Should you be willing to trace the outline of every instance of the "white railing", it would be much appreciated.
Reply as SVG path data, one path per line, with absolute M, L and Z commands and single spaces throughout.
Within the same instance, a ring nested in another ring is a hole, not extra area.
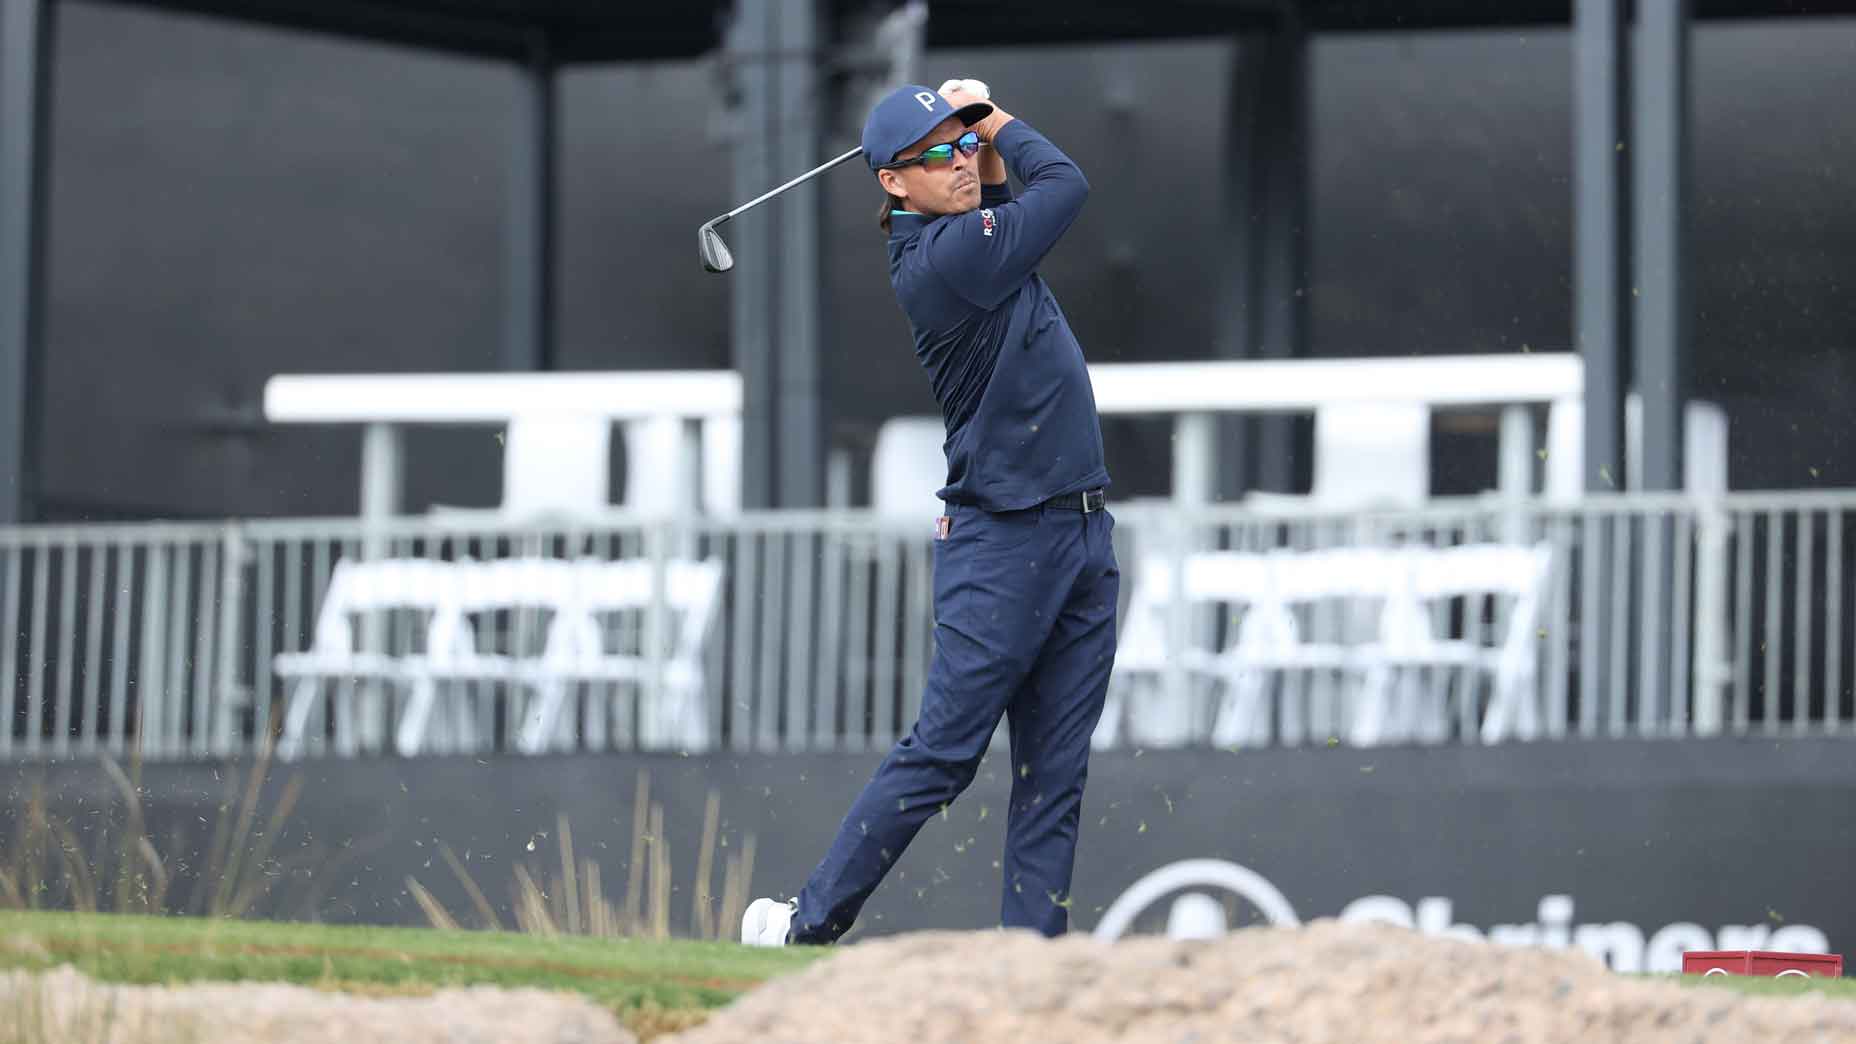
M 592 604 L 571 584 L 547 598 L 473 593 L 449 604 L 469 626 L 434 645 L 431 607 L 354 618 L 346 649 L 375 657 L 373 673 L 329 670 L 293 737 L 299 755 L 648 747 L 772 751 L 885 749 L 907 730 L 916 713 L 932 643 L 929 526 L 887 523 L 865 512 L 775 512 L 679 523 L 616 515 L 570 528 L 542 529 L 414 518 L 10 528 L 0 536 L 0 758 L 57 757 L 132 748 L 168 760 L 238 754 L 285 730 L 312 651 L 338 562 L 647 562 L 658 579 L 636 601 Z M 1843 578 L 1856 492 L 1737 494 L 1713 500 L 1623 494 L 1566 505 L 1476 498 L 1402 512 L 1319 515 L 1128 506 L 1116 509 L 1124 604 L 1114 732 L 1097 738 L 1118 745 L 1454 742 L 1573 737 L 1851 734 L 1856 612 Z M 1292 606 L 1279 587 L 1316 569 L 1432 570 L 1447 562 L 1396 548 L 1540 547 L 1548 565 L 1540 585 L 1478 594 L 1400 577 Z M 1213 553 L 1235 577 L 1269 562 L 1267 597 L 1175 583 L 1155 610 L 1153 577 Z M 1292 637 L 1329 658 L 1295 665 L 1300 647 L 1275 644 L 1268 663 L 1236 654 L 1258 604 L 1290 622 Z M 678 562 L 713 563 L 715 598 L 680 616 L 666 578 Z M 1532 635 L 1509 626 L 1519 590 L 1534 590 Z M 1501 650 L 1523 670 L 1478 669 L 1466 649 Z M 543 705 L 555 708 L 542 734 L 528 726 Z M 414 702 L 408 685 L 419 678 L 436 687 Z M 1423 637 L 1422 655 L 1387 639 Z M 680 642 L 692 619 L 703 627 L 695 642 Z M 1308 552 L 1354 548 L 1344 560 Z

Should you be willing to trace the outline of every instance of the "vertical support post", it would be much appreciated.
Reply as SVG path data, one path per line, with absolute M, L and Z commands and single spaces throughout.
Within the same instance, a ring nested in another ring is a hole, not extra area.
M 45 0 L 0 0 L 0 525 L 29 521 L 36 516 L 36 399 L 33 391 L 38 363 L 42 295 L 53 26 L 53 6 Z
M 729 281 L 731 361 L 743 381 L 742 438 L 742 507 L 751 510 L 774 506 L 777 486 L 777 389 L 775 307 L 777 264 L 775 219 L 780 202 L 770 202 L 741 215 L 730 223 L 730 246 L 737 263 Z M 725 62 L 732 79 L 728 90 L 734 100 L 733 199 L 751 199 L 783 181 L 775 172 L 776 142 L 780 141 L 780 109 L 767 73 L 768 54 L 776 47 L 774 0 L 737 0 L 725 39 Z
M 1643 400 L 1642 490 L 1673 491 L 1682 484 L 1682 405 L 1685 392 L 1686 289 L 1685 268 L 1688 108 L 1689 0 L 1649 0 L 1639 5 L 1636 75 L 1632 76 L 1636 286 L 1639 294 L 1634 310 L 1636 387 Z
M 834 511 L 842 511 L 851 509 L 852 491 L 852 454 L 849 448 L 835 446 L 828 455 L 825 506 Z
M 1650 491 L 1678 490 L 1683 482 L 1683 422 L 1686 388 L 1687 320 L 1685 271 L 1689 70 L 1689 0 L 1647 0 L 1638 5 L 1636 69 L 1633 75 L 1633 204 L 1635 208 L 1634 255 L 1638 296 L 1634 303 L 1634 365 L 1636 390 L 1642 401 L 1641 480 L 1631 479 L 1635 487 Z M 1675 625 L 1669 584 L 1648 582 L 1642 596 L 1649 602 L 1637 617 L 1647 623 L 1638 650 L 1647 663 L 1638 705 L 1670 710 L 1689 694 L 1669 688 L 1669 673 L 1657 670 L 1670 656 Z M 1656 557 L 1644 569 L 1646 581 L 1672 576 L 1673 560 L 1668 517 L 1645 515 L 1643 555 Z M 1639 727 L 1659 728 L 1664 722 L 1642 720 Z
M 558 140 L 557 68 L 544 40 L 538 39 L 532 44 L 529 61 L 518 69 L 520 92 L 511 151 L 506 237 L 505 276 L 508 295 L 499 368 L 515 372 L 540 371 L 554 368 L 554 264 L 557 226 Z
M 1216 466 L 1216 431 L 1215 416 L 1208 413 L 1181 413 L 1175 419 L 1172 486 L 1174 506 L 1188 512 L 1204 507 L 1212 501 Z
M 730 233 L 737 266 L 730 281 L 732 358 L 743 379 L 743 507 L 818 507 L 825 499 L 823 393 L 820 340 L 820 185 L 810 180 L 734 220 Z M 735 197 L 748 200 L 793 177 L 794 156 L 813 157 L 823 149 L 827 88 L 819 66 L 825 11 L 820 0 L 738 0 L 726 40 L 738 129 L 733 143 Z
M 1263 103 L 1259 116 L 1259 147 L 1252 156 L 1261 166 L 1255 178 L 1261 190 L 1260 252 L 1255 259 L 1258 287 L 1255 355 L 1264 358 L 1295 358 L 1305 355 L 1308 254 L 1307 241 L 1308 186 L 1308 101 L 1307 34 L 1292 6 L 1286 6 L 1282 25 L 1268 41 L 1263 57 Z M 1294 426 L 1290 417 L 1273 416 L 1257 419 L 1257 480 L 1262 489 L 1289 492 L 1295 471 Z
M 364 524 L 361 553 L 363 561 L 378 561 L 392 556 L 392 544 L 386 525 L 402 511 L 403 433 L 396 425 L 375 421 L 365 426 L 363 434 L 361 516 Z M 358 729 L 361 741 L 370 749 L 379 749 L 381 721 L 381 686 L 364 682 L 357 691 L 350 682 L 343 682 L 331 698 L 346 701 L 337 722 L 345 737 L 348 728 Z M 385 619 L 379 614 L 369 614 L 358 637 L 361 650 L 386 652 L 388 633 Z
M 1307 243 L 1307 91 L 1306 32 L 1291 11 L 1274 33 L 1241 36 L 1233 46 L 1224 144 L 1225 162 L 1221 164 L 1224 250 L 1222 258 L 1218 354 L 1225 358 L 1290 358 L 1305 355 Z M 1235 497 L 1252 488 L 1287 493 L 1295 472 L 1294 419 L 1286 416 L 1229 417 L 1221 420 L 1223 459 L 1215 461 L 1220 494 Z
M 403 434 L 397 426 L 382 422 L 372 422 L 363 427 L 362 482 L 359 509 L 367 531 L 365 557 L 370 560 L 385 556 L 386 545 L 380 526 L 400 513 L 402 506 L 402 488 Z
M 1218 316 L 1219 355 L 1229 358 L 1292 358 L 1305 354 L 1306 309 L 1303 282 L 1307 267 L 1307 135 L 1308 81 L 1305 30 L 1293 5 L 1282 5 L 1281 23 L 1273 33 L 1241 36 L 1234 44 L 1227 98 L 1223 173 L 1223 312 Z M 1252 489 L 1288 493 L 1295 475 L 1294 419 L 1287 416 L 1180 418 L 1175 453 L 1175 501 L 1205 503 L 1216 492 L 1235 498 Z M 1175 655 L 1182 644 L 1209 635 L 1214 619 L 1192 620 L 1183 605 L 1183 569 L 1179 569 L 1168 625 L 1168 652 Z M 1184 702 L 1192 689 L 1172 654 L 1163 686 L 1184 721 L 1193 717 Z M 1193 460 L 1192 439 L 1208 443 L 1202 462 Z M 1182 527 L 1179 540 L 1195 540 L 1197 535 Z M 1174 547 L 1175 563 L 1189 549 Z M 1204 495 L 1195 484 L 1203 475 Z
M 1516 545 L 1528 542 L 1530 536 L 1526 531 L 1526 519 L 1521 510 L 1522 502 L 1528 499 L 1532 489 L 1534 455 L 1532 414 L 1526 405 L 1510 404 L 1502 409 L 1500 415 L 1498 450 L 1498 488 L 1504 505 L 1503 538 L 1505 542 Z
M 821 179 L 813 179 L 786 192 L 774 205 L 780 257 L 769 274 L 777 276 L 778 351 L 776 358 L 777 504 L 786 508 L 817 507 L 824 503 L 824 424 L 820 308 L 822 271 L 819 229 L 821 225 Z M 775 5 L 777 42 L 770 71 L 779 105 L 777 157 L 823 155 L 826 92 L 821 70 L 822 23 L 828 16 L 819 0 L 788 0 Z M 782 181 L 793 175 L 782 165 L 776 176 Z
M 139 668 L 134 677 L 136 708 L 136 743 L 141 755 L 159 757 L 166 755 L 171 736 L 164 725 L 168 718 L 169 687 L 167 683 L 166 631 L 176 617 L 168 612 L 169 596 L 167 577 L 171 545 L 152 538 L 146 545 L 141 621 L 142 631 L 139 642 Z
M 1531 491 L 1533 483 L 1533 426 L 1531 413 L 1526 405 L 1509 404 L 1500 411 L 1498 446 L 1498 488 L 1505 499 L 1525 499 Z
M 362 469 L 363 473 L 360 512 L 364 519 L 378 522 L 392 517 L 401 511 L 402 469 L 402 433 L 394 424 L 373 421 L 364 427 Z
M 674 523 L 665 517 L 646 522 L 644 529 L 645 555 L 650 564 L 650 595 L 642 623 L 642 639 L 646 661 L 646 675 L 638 699 L 638 743 L 643 750 L 662 750 L 674 739 L 665 712 L 665 664 L 669 631 L 667 576 L 670 553 L 668 545 Z
M 1172 486 L 1174 511 L 1171 523 L 1173 531 L 1168 545 L 1174 576 L 1168 619 L 1167 665 L 1162 678 L 1164 710 L 1149 709 L 1140 713 L 1149 740 L 1169 745 L 1191 742 L 1196 700 L 1207 687 L 1195 683 L 1182 668 L 1184 649 L 1204 647 L 1209 641 L 1214 620 L 1193 612 L 1184 595 L 1186 556 L 1199 549 L 1205 538 L 1196 516 L 1213 498 L 1218 474 L 1216 438 L 1218 427 L 1216 415 L 1205 413 L 1181 413 L 1175 418 Z
M 676 473 L 673 479 L 675 490 L 673 518 L 675 522 L 674 541 L 669 553 L 677 559 L 694 560 L 699 559 L 699 531 L 693 522 L 702 512 L 702 465 L 701 424 L 696 418 L 681 417 L 671 419 L 677 430 Z
M 689 417 L 672 418 L 677 430 L 676 473 L 672 480 L 675 488 L 675 515 L 684 521 L 700 513 L 702 506 L 702 469 L 703 463 L 700 421 Z
M 250 557 L 240 524 L 228 522 L 222 534 L 220 550 L 220 590 L 218 594 L 215 681 L 212 703 L 210 750 L 212 755 L 223 757 L 239 754 L 243 735 L 242 708 L 247 699 L 255 707 L 260 689 L 255 679 L 248 688 L 239 679 L 240 646 L 244 617 L 244 565 Z M 253 734 L 253 749 L 244 753 L 258 753 L 268 738 L 261 734 Z M 260 664 L 256 671 L 268 670 L 268 666 Z M 196 723 L 196 727 L 205 731 L 205 723 Z M 268 626 L 267 621 L 259 621 L 258 627 Z
M 1631 158 L 1623 119 L 1629 81 L 1624 42 L 1624 3 L 1620 0 L 1576 0 L 1573 77 L 1576 105 L 1574 137 L 1575 173 L 1575 324 L 1584 377 L 1582 486 L 1589 491 L 1600 492 L 1622 489 L 1622 429 L 1630 327 L 1629 260 L 1630 255 L 1628 162 Z
M 1218 356 L 1229 359 L 1249 358 L 1255 350 L 1254 320 L 1258 310 L 1256 270 L 1257 221 L 1261 213 L 1256 171 L 1261 164 L 1255 157 L 1260 141 L 1263 42 L 1248 33 L 1234 39 L 1227 85 L 1223 149 L 1224 161 L 1217 165 L 1220 179 L 1219 291 L 1215 296 Z M 1252 418 L 1239 414 L 1218 417 L 1218 445 L 1224 450 L 1216 462 L 1219 499 L 1237 499 L 1254 486 Z
M 1731 533 L 1731 517 L 1714 502 L 1699 504 L 1695 524 L 1695 642 L 1690 677 L 1694 689 L 1693 732 L 1700 737 L 1720 735 L 1725 725 L 1726 690 L 1732 679 L 1728 648 L 1727 558 Z M 1827 581 L 1834 584 L 1841 578 L 1829 572 Z
M 1574 9 L 1575 333 L 1583 365 L 1580 485 L 1588 494 L 1621 490 L 1624 482 L 1624 405 L 1631 332 L 1630 285 L 1631 234 L 1629 164 L 1634 156 L 1626 119 L 1630 82 L 1624 0 L 1576 0 Z M 1613 615 L 1626 609 L 1598 593 L 1610 590 L 1613 528 L 1588 515 L 1582 533 L 1587 552 L 1582 556 L 1581 583 L 1583 590 L 1580 720 L 1587 727 L 1596 725 L 1600 701 L 1621 701 L 1625 694 L 1607 690 L 1602 679 L 1613 659 Z

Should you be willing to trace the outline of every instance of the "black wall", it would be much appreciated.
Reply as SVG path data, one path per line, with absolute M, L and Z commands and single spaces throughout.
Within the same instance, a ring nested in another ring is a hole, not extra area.
M 55 79 L 43 455 L 47 516 L 61 518 L 351 513 L 360 440 L 354 431 L 272 428 L 258 414 L 263 379 L 275 372 L 489 369 L 500 333 L 505 178 L 518 95 L 514 72 L 502 66 L 74 0 L 61 4 Z M 1313 47 L 1310 351 L 1322 356 L 1559 349 L 1571 339 L 1570 42 L 1562 30 L 1320 37 Z M 1730 408 L 1736 486 L 1856 485 L 1845 416 L 1856 315 L 1841 282 L 1856 265 L 1856 213 L 1841 185 L 1856 162 L 1856 138 L 1841 102 L 1856 90 L 1856 20 L 1788 20 L 1699 26 L 1695 50 L 1694 377 L 1697 392 Z M 1230 45 L 1204 41 L 930 53 L 923 79 L 971 73 L 1080 160 L 1096 188 L 1090 206 L 1046 269 L 1094 360 L 1205 358 L 1213 352 L 1217 199 Z M 564 76 L 558 358 L 562 368 L 725 367 L 728 280 L 703 273 L 690 255 L 692 228 L 733 203 L 718 66 L 704 60 L 577 69 Z M 890 414 L 934 411 L 885 281 L 869 181 L 846 169 L 827 188 L 826 382 L 833 439 L 856 446 Z M 495 503 L 501 451 L 490 431 L 421 432 L 410 445 L 408 505 Z M 1168 446 L 1165 424 L 1114 420 L 1108 432 L 1119 493 L 1164 493 Z M 1472 490 L 1492 481 L 1492 463 L 1441 464 L 1442 482 Z M 817 158 L 795 145 L 788 165 L 801 171 Z
M 1093 757 L 1073 893 L 1072 926 L 1093 931 L 1117 899 L 1146 874 L 1189 859 L 1241 864 L 1279 892 L 1298 918 L 1388 916 L 1425 928 L 1576 942 L 1582 925 L 1614 941 L 1613 965 L 1670 969 L 1682 949 L 1814 949 L 1847 953 L 1856 942 L 1856 897 L 1847 880 L 1856 848 L 1856 765 L 1848 740 L 1562 742 L 1479 748 L 1138 752 Z M 709 890 L 720 894 L 722 858 L 756 838 L 752 894 L 795 894 L 881 755 L 873 755 L 469 757 L 314 762 L 272 766 L 252 823 L 261 834 L 283 789 L 298 779 L 302 799 L 267 843 L 273 859 L 254 864 L 255 836 L 237 848 L 267 884 L 259 915 L 338 922 L 425 924 L 405 882 L 411 876 L 470 924 L 468 895 L 438 851 L 448 843 L 508 925 L 515 863 L 545 882 L 560 878 L 557 817 L 567 817 L 577 857 L 598 862 L 607 895 L 617 898 L 627 878 L 637 780 L 648 771 L 650 800 L 662 803 L 671 870 L 673 931 L 686 932 L 707 793 L 719 794 L 722 844 Z M 851 938 L 922 928 L 981 929 L 998 923 L 1001 847 L 1010 770 L 1002 750 L 984 764 L 973 788 L 928 824 L 871 901 Z M 212 838 L 240 815 L 246 767 L 223 763 L 147 766 L 140 777 L 150 833 L 173 875 L 176 906 L 213 884 Z M 122 793 L 96 761 L 6 767 L 0 835 L 9 837 L 35 791 L 69 829 L 79 854 L 95 852 L 100 832 L 123 819 Z M 1200 878 L 1172 887 L 1132 921 L 1133 931 L 1163 931 L 1173 898 L 1194 889 L 1222 904 L 1233 927 L 1261 919 L 1263 903 Z

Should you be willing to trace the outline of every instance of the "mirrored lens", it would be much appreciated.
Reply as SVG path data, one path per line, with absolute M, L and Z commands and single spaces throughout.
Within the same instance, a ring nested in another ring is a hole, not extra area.
M 969 131 L 954 142 L 940 144 L 924 149 L 914 160 L 900 161 L 904 164 L 918 162 L 925 167 L 933 167 L 947 164 L 952 161 L 956 148 L 964 156 L 971 157 L 976 154 L 981 146 L 977 133 Z
M 980 141 L 976 133 L 969 131 L 954 142 L 941 144 L 925 149 L 920 156 L 922 163 L 926 166 L 938 166 L 950 163 L 957 148 L 963 156 L 971 157 L 976 154 L 980 147 Z

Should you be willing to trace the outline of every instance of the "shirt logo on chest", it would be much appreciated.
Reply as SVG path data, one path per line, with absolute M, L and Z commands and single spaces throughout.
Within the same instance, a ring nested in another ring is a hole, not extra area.
M 994 235 L 996 225 L 994 215 L 992 209 L 982 209 L 980 213 L 983 236 L 990 237 Z

